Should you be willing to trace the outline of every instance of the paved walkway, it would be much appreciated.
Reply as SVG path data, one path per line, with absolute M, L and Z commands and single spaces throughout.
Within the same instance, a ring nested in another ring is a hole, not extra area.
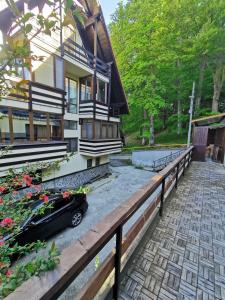
M 161 299 L 165 300 L 176 299 L 225 299 L 225 170 L 223 166 L 215 163 L 203 163 L 193 162 L 185 177 L 181 181 L 177 191 L 168 202 L 165 210 L 163 218 L 156 222 L 155 228 L 148 231 L 142 244 L 134 254 L 122 277 L 120 300 L 131 299 L 145 300 L 150 299 Z

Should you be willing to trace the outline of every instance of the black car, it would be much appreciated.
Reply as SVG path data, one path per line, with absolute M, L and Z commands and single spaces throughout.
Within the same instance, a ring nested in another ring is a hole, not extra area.
M 64 199 L 62 194 L 62 190 L 47 190 L 48 194 L 48 208 L 44 209 L 44 214 L 36 214 L 45 204 L 38 196 L 36 201 L 35 199 L 30 207 L 32 211 L 31 215 L 27 219 L 21 226 L 21 230 L 20 233 L 13 237 L 19 245 L 24 245 L 28 243 L 34 242 L 38 240 L 45 240 L 54 234 L 67 227 L 76 227 L 81 223 L 82 219 L 88 208 L 88 202 L 87 204 L 86 194 L 78 194 L 70 195 L 68 198 Z M 4 241 L 12 239 L 12 234 L 4 237 Z

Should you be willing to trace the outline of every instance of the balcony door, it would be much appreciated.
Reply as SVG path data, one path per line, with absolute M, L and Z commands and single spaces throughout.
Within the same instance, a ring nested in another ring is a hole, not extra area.
M 67 94 L 66 96 L 67 100 L 67 109 L 68 113 L 70 113 L 77 114 L 77 110 L 78 94 L 78 85 L 77 81 L 74 80 L 69 78 L 66 78 L 65 82 L 65 86 Z

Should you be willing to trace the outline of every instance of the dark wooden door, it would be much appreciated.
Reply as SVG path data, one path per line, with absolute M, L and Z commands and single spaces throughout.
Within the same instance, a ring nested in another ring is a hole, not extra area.
M 195 127 L 193 133 L 193 143 L 194 147 L 193 160 L 198 161 L 205 161 L 206 150 L 208 137 L 208 127 Z

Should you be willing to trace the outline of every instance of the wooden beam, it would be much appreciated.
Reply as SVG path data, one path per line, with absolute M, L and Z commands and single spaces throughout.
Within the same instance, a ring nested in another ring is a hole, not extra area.
M 98 20 L 101 15 L 99 12 L 98 14 L 96 14 L 88 19 L 85 24 L 85 29 L 87 29 L 89 27 L 94 25 L 97 20 L 98 23 Z

